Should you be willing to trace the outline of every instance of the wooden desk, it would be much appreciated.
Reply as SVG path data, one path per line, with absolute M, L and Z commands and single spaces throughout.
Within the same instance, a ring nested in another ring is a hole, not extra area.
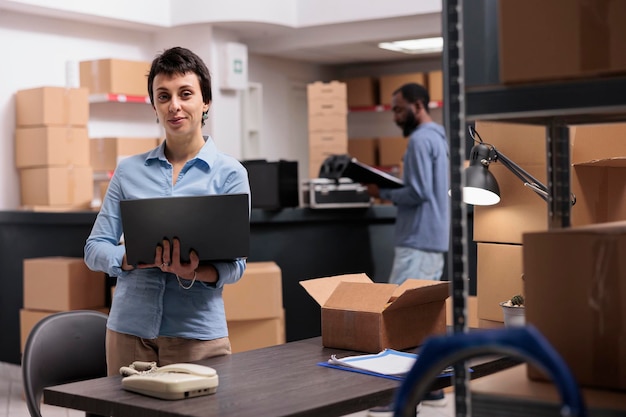
M 219 386 L 216 394 L 183 400 L 167 401 L 125 391 L 121 387 L 121 376 L 108 377 L 50 387 L 44 390 L 44 403 L 81 410 L 98 415 L 121 417 L 127 416 L 138 417 L 189 417 L 232 416 L 237 417 L 280 416 L 341 416 L 390 402 L 399 381 L 319 366 L 318 362 L 329 360 L 331 354 L 345 356 L 359 353 L 321 347 L 321 337 L 317 337 L 266 348 L 205 360 L 199 363 L 215 368 L 219 376 Z M 476 378 L 519 363 L 506 358 L 472 364 L 472 378 Z M 451 385 L 451 378 L 437 378 L 432 388 L 442 388 Z

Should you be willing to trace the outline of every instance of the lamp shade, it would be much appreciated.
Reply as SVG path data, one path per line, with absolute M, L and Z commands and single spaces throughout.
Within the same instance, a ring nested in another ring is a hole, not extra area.
M 470 153 L 470 166 L 465 169 L 465 184 L 463 190 L 463 199 L 466 204 L 481 205 L 490 205 L 497 204 L 500 200 L 500 193 L 498 184 L 495 178 L 488 169 L 489 164 L 492 159 L 491 155 L 494 150 L 483 144 L 478 144 L 473 147 Z

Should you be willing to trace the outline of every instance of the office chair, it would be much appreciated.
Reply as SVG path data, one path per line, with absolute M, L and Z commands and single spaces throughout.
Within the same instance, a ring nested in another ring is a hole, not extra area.
M 107 315 L 96 311 L 86 310 L 74 310 L 52 314 L 44 318 L 35 325 L 27 339 L 22 359 L 22 369 L 23 385 L 28 408 L 31 417 L 42 417 L 40 407 L 45 387 L 88 379 L 107 376 L 105 349 L 105 339 Z
M 579 387 L 565 361 L 534 326 L 528 325 L 523 327 L 441 336 L 434 336 L 426 340 L 414 365 L 396 393 L 394 401 L 394 417 L 404 417 L 415 416 L 415 410 L 417 405 L 428 391 L 431 382 L 445 367 L 470 358 L 492 354 L 504 354 L 523 358 L 547 372 L 551 377 L 561 397 L 560 415 L 564 417 L 587 417 L 587 409 Z

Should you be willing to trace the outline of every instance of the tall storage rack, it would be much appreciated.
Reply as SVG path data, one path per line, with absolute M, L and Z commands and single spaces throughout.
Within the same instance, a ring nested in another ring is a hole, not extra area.
M 452 283 L 453 329 L 455 333 L 467 331 L 466 320 L 467 271 L 465 237 L 467 233 L 465 221 L 466 210 L 462 201 L 463 162 L 466 122 L 487 120 L 540 125 L 546 128 L 547 173 L 549 194 L 548 228 L 570 227 L 570 184 L 569 125 L 626 121 L 626 77 L 593 79 L 513 86 L 500 85 L 497 68 L 497 12 L 498 0 L 485 0 L 468 2 L 463 0 L 444 0 L 442 11 L 444 46 L 444 117 L 450 142 L 452 219 L 449 279 Z M 455 370 L 455 408 L 457 417 L 471 415 L 467 371 L 465 365 L 456 365 Z M 465 68 L 465 56 L 468 52 L 468 47 L 473 48 L 471 56 L 472 69 Z M 467 85 L 467 79 L 485 81 L 474 85 Z M 464 33 L 471 33 L 473 38 L 464 43 Z

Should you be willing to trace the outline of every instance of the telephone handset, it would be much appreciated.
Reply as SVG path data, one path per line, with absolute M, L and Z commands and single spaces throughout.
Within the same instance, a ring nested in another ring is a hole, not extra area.
M 122 379 L 122 385 L 124 389 L 146 395 L 169 400 L 175 400 L 199 396 L 212 394 L 216 392 L 218 384 L 218 376 L 216 371 L 210 367 L 196 364 L 184 363 L 178 363 L 159 367 L 152 366 L 149 370 L 132 374 Z M 121 369 L 129 369 L 127 366 Z

